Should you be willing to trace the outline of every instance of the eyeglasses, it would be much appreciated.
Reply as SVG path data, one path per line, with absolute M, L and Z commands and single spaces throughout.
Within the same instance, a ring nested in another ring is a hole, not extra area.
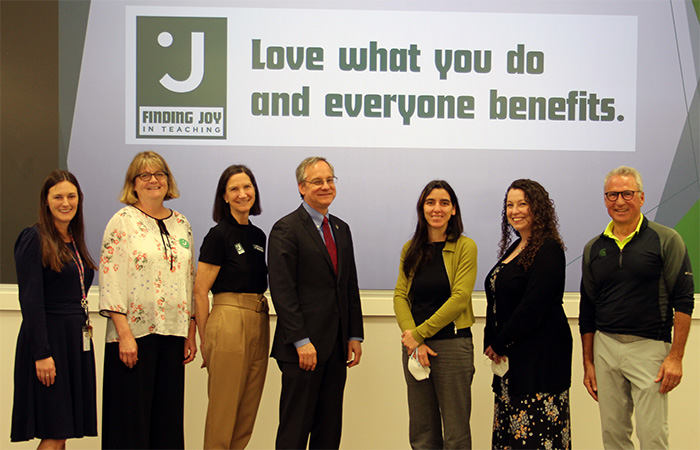
M 326 183 L 330 186 L 334 186 L 335 182 L 338 178 L 334 176 L 324 179 L 315 179 L 310 181 L 302 180 L 306 183 L 311 184 L 317 187 L 321 187 Z
M 155 180 L 161 181 L 165 179 L 168 175 L 168 173 L 163 171 L 157 171 L 159 172 L 152 173 L 144 172 L 137 175 L 134 179 L 139 178 L 141 181 L 146 182 L 150 181 L 153 176 L 157 179 Z
M 621 194 L 623 199 L 627 201 L 632 200 L 637 192 L 642 192 L 637 190 L 626 190 L 624 191 L 613 191 L 605 192 L 605 198 L 609 201 L 613 202 L 617 200 L 619 195 Z

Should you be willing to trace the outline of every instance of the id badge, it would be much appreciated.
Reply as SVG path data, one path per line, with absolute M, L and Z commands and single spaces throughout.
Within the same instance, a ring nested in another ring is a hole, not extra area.
M 83 351 L 87 351 L 86 352 L 91 350 L 91 332 L 90 328 L 89 328 L 85 326 L 82 327 L 83 345 Z

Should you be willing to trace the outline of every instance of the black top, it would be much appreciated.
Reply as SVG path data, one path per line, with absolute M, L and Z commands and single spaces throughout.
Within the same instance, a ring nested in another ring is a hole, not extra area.
M 72 259 L 64 264 L 61 272 L 57 272 L 48 267 L 42 266 L 41 239 L 38 228 L 34 226 L 23 230 L 15 243 L 15 256 L 16 268 L 19 290 L 19 297 L 23 320 L 22 328 L 30 342 L 31 355 L 34 361 L 52 356 L 51 348 L 47 333 L 46 320 L 46 314 L 85 314 L 81 302 L 82 295 L 78 267 Z M 92 284 L 94 272 L 90 267 L 85 267 L 85 277 L 84 282 L 86 294 Z M 74 252 L 73 244 L 68 244 L 69 249 Z
M 432 256 L 429 262 L 419 269 L 414 276 L 411 286 L 411 292 L 412 298 L 411 311 L 414 321 L 417 326 L 421 324 L 432 316 L 445 302 L 451 295 L 451 291 L 449 279 L 445 265 L 442 251 L 445 245 L 445 241 L 428 244 L 431 248 Z M 437 340 L 455 337 L 454 325 L 450 323 L 427 340 Z
M 570 388 L 571 379 L 572 339 L 567 318 L 563 309 L 563 298 L 565 274 L 565 257 L 563 249 L 556 241 L 547 238 L 536 255 L 532 264 L 526 272 L 518 262 L 521 254 L 507 264 L 497 263 L 486 278 L 485 287 L 488 302 L 484 341 L 484 350 L 490 346 L 497 354 L 509 356 L 509 372 L 505 375 L 509 380 L 509 387 L 511 395 L 517 395 L 541 392 L 558 393 Z M 500 390 L 499 377 L 494 376 L 493 388 L 497 394 Z M 504 254 L 504 258 L 516 248 L 521 240 L 517 240 Z M 496 270 L 495 283 L 489 282 Z
M 589 241 L 584 249 L 582 273 L 579 325 L 581 334 L 591 333 L 597 330 L 612 333 L 628 334 L 671 343 L 674 310 L 691 315 L 694 305 L 694 287 L 692 271 L 687 249 L 681 237 L 675 230 L 650 221 L 645 216 L 638 232 L 621 250 L 613 239 L 603 234 Z
M 199 261 L 221 267 L 211 290 L 214 294 L 224 292 L 247 293 L 263 294 L 267 289 L 267 267 L 265 261 L 265 253 L 266 237 L 263 231 L 251 223 L 244 225 L 239 224 L 230 213 L 226 218 L 210 229 L 204 239 L 200 250 Z

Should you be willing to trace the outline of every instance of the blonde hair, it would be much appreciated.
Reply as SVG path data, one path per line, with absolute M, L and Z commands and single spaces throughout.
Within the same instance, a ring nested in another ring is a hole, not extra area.
M 168 188 L 164 200 L 174 199 L 179 197 L 179 191 L 175 180 L 166 161 L 158 153 L 151 151 L 144 151 L 136 155 L 130 164 L 127 170 L 123 188 L 120 195 L 119 201 L 127 205 L 133 205 L 139 201 L 135 189 L 135 179 L 147 165 L 158 171 L 166 171 Z

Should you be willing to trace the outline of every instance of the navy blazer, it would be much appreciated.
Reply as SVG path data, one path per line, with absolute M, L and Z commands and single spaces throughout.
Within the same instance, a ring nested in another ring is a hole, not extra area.
M 329 357 L 339 333 L 343 343 L 350 337 L 364 338 L 362 313 L 351 232 L 347 224 L 335 216 L 328 216 L 333 231 L 337 248 L 338 272 L 336 276 L 329 254 L 317 228 L 306 210 L 301 204 L 298 209 L 279 220 L 273 227 L 269 235 L 268 264 L 271 296 L 277 315 L 277 321 L 271 356 L 282 362 L 299 362 L 294 342 L 308 337 L 316 348 L 318 362 L 323 364 Z

